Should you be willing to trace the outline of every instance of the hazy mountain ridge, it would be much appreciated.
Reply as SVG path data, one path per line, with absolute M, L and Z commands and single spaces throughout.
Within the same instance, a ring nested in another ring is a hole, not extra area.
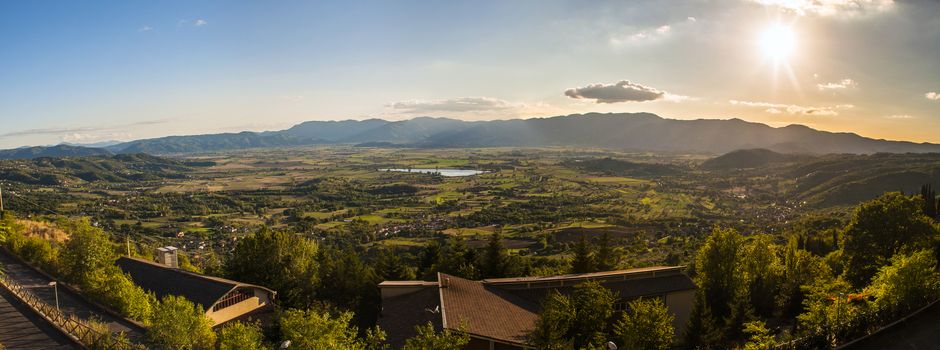
M 454 148 L 463 147 L 532 147 L 553 146 L 721 154 L 740 149 L 765 149 L 782 153 L 826 154 L 831 153 L 869 154 L 882 152 L 895 153 L 915 153 L 940 152 L 940 145 L 936 144 L 871 139 L 852 133 L 837 133 L 815 130 L 800 124 L 777 128 L 763 124 L 734 119 L 727 120 L 711 119 L 684 120 L 668 119 L 649 113 L 589 113 L 554 117 L 470 122 L 452 119 L 423 117 L 400 121 L 389 121 L 378 119 L 334 121 L 308 121 L 282 131 L 232 133 L 167 137 L 132 141 L 106 147 L 105 152 L 163 154 L 208 152 L 252 148 L 301 146 L 319 144 L 393 144 L 397 146 Z M 30 153 L 18 150 L 2 151 L 0 159 L 39 157 L 46 155 L 41 148 Z M 74 152 L 102 152 L 79 147 Z

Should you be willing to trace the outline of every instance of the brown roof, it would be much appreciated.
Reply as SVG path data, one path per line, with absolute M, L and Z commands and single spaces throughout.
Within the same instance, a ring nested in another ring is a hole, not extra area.
M 473 281 L 440 273 L 439 278 L 442 287 L 440 288 L 445 320 L 444 327 L 451 329 L 457 329 L 463 326 L 466 332 L 471 334 L 508 342 L 520 344 L 526 344 L 528 335 L 533 329 L 538 316 L 539 307 L 537 302 L 524 299 L 520 297 L 494 287 L 486 286 L 478 281 Z
M 267 288 L 216 277 L 208 276 L 166 266 L 146 260 L 122 256 L 116 261 L 116 265 L 129 275 L 135 284 L 161 298 L 167 295 L 174 295 L 181 296 L 199 305 L 206 311 L 228 293 L 238 288 L 256 288 L 265 290 L 273 294 L 274 292 Z
M 415 292 L 388 298 L 382 300 L 382 307 L 377 324 L 387 333 L 387 343 L 396 349 L 403 346 L 405 340 L 416 335 L 415 326 L 423 326 L 430 322 L 434 325 L 436 331 L 441 331 L 442 323 L 439 291 L 437 287 L 437 282 L 428 282 L 428 287 Z M 387 285 L 384 281 L 381 285 Z
M 396 288 L 419 287 L 419 292 L 382 299 L 383 308 L 380 326 L 387 331 L 393 346 L 400 346 L 406 338 L 414 335 L 414 326 L 426 324 L 433 314 L 445 329 L 459 329 L 463 325 L 465 331 L 471 335 L 524 346 L 537 321 L 541 302 L 549 292 L 554 290 L 566 295 L 574 291 L 574 286 L 588 280 L 595 280 L 624 299 L 650 295 L 661 295 L 669 292 L 695 289 L 694 283 L 682 271 L 682 267 L 648 267 L 625 270 L 543 277 L 504 278 L 473 281 L 442 273 L 438 273 L 438 282 L 400 281 L 386 281 L 379 285 L 384 288 Z M 420 311 L 432 310 L 438 305 L 442 306 L 439 314 Z

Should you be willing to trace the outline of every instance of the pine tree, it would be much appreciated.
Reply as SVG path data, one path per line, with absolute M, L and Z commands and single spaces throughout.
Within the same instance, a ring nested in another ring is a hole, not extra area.
M 932 184 L 924 184 L 921 189 L 921 195 L 924 200 L 924 214 L 932 219 L 937 217 L 938 211 L 938 203 L 936 199 L 936 192 L 932 188 Z
M 619 252 L 616 249 L 612 244 L 610 238 L 609 233 L 605 231 L 602 235 L 598 244 L 598 249 L 596 261 L 596 268 L 600 271 L 606 271 L 615 270 L 619 264 L 620 260 Z
M 507 265 L 507 260 L 506 251 L 502 243 L 501 228 L 497 228 L 497 230 L 491 235 L 486 249 L 483 270 L 484 278 L 496 278 L 505 277 Z
M 574 258 L 572 262 L 572 273 L 587 273 L 596 271 L 596 268 L 592 248 L 589 244 L 584 234 L 582 234 L 574 248 Z

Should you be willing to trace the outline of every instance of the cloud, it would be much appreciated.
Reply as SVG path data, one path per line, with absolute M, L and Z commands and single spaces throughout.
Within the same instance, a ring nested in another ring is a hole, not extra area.
M 207 24 L 207 21 L 203 19 L 196 19 L 194 22 L 194 26 L 203 26 Z
M 854 89 L 858 87 L 858 83 L 852 79 L 846 78 L 836 82 L 832 82 L 821 84 L 817 84 L 817 88 L 821 91 L 834 91 L 841 90 Z
M 766 102 L 745 101 L 735 100 L 730 100 L 729 103 L 735 106 L 765 108 L 765 112 L 773 114 L 780 114 L 784 113 L 817 116 L 830 116 L 839 115 L 838 110 L 841 110 L 854 108 L 854 105 L 848 104 L 843 104 L 832 106 L 812 107 L 789 104 L 782 104 Z
M 154 28 L 150 26 L 143 26 L 138 29 L 138 32 L 145 32 L 152 31 Z
M 465 112 L 494 111 L 510 109 L 516 107 L 511 103 L 500 99 L 485 97 L 463 97 L 459 98 L 428 100 L 413 100 L 396 102 L 386 105 L 393 109 L 416 113 L 435 112 Z
M 890 10 L 894 4 L 894 0 L 749 0 L 766 6 L 779 8 L 785 11 L 794 13 L 801 16 L 842 17 L 855 17 L 884 12 Z
M 568 89 L 563 93 L 568 97 L 576 99 L 593 99 L 597 103 L 641 102 L 658 100 L 666 97 L 667 93 L 654 88 L 631 82 L 626 80 L 622 80 L 614 84 L 592 84 L 587 86 Z
M 414 100 L 400 101 L 387 104 L 386 107 L 392 109 L 401 114 L 432 114 L 436 113 L 461 114 L 468 116 L 479 116 L 485 113 L 496 113 L 485 117 L 492 118 L 525 117 L 562 114 L 572 112 L 542 102 L 530 103 L 512 102 L 490 97 L 461 97 L 457 98 L 423 100 Z
M 613 34 L 609 37 L 609 43 L 615 47 L 620 47 L 632 44 L 657 41 L 670 35 L 674 30 L 674 28 L 685 24 L 693 24 L 697 21 L 695 17 L 687 17 L 686 21 L 670 24 L 665 24 L 638 30 L 634 28 L 627 29 Z
M 163 124 L 169 122 L 169 120 L 148 120 L 133 123 L 117 125 L 106 127 L 82 127 L 60 128 L 39 128 L 16 131 L 0 134 L 0 138 L 7 137 L 39 136 L 46 135 L 59 135 L 63 137 L 70 135 L 76 135 L 96 133 L 99 134 L 107 132 L 112 132 L 131 127 Z
M 927 92 L 925 95 L 926 98 L 932 100 L 940 100 L 940 93 L 936 92 Z
M 889 115 L 884 117 L 884 118 L 891 119 L 915 119 L 916 117 L 911 115 L 903 114 L 899 114 L 897 115 Z

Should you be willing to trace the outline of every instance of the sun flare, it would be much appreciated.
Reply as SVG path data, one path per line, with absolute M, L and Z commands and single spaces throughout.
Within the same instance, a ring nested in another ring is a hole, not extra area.
M 788 26 L 777 23 L 765 28 L 759 39 L 759 47 L 764 56 L 777 62 L 786 61 L 789 57 L 793 55 L 796 49 L 796 36 L 793 30 Z

